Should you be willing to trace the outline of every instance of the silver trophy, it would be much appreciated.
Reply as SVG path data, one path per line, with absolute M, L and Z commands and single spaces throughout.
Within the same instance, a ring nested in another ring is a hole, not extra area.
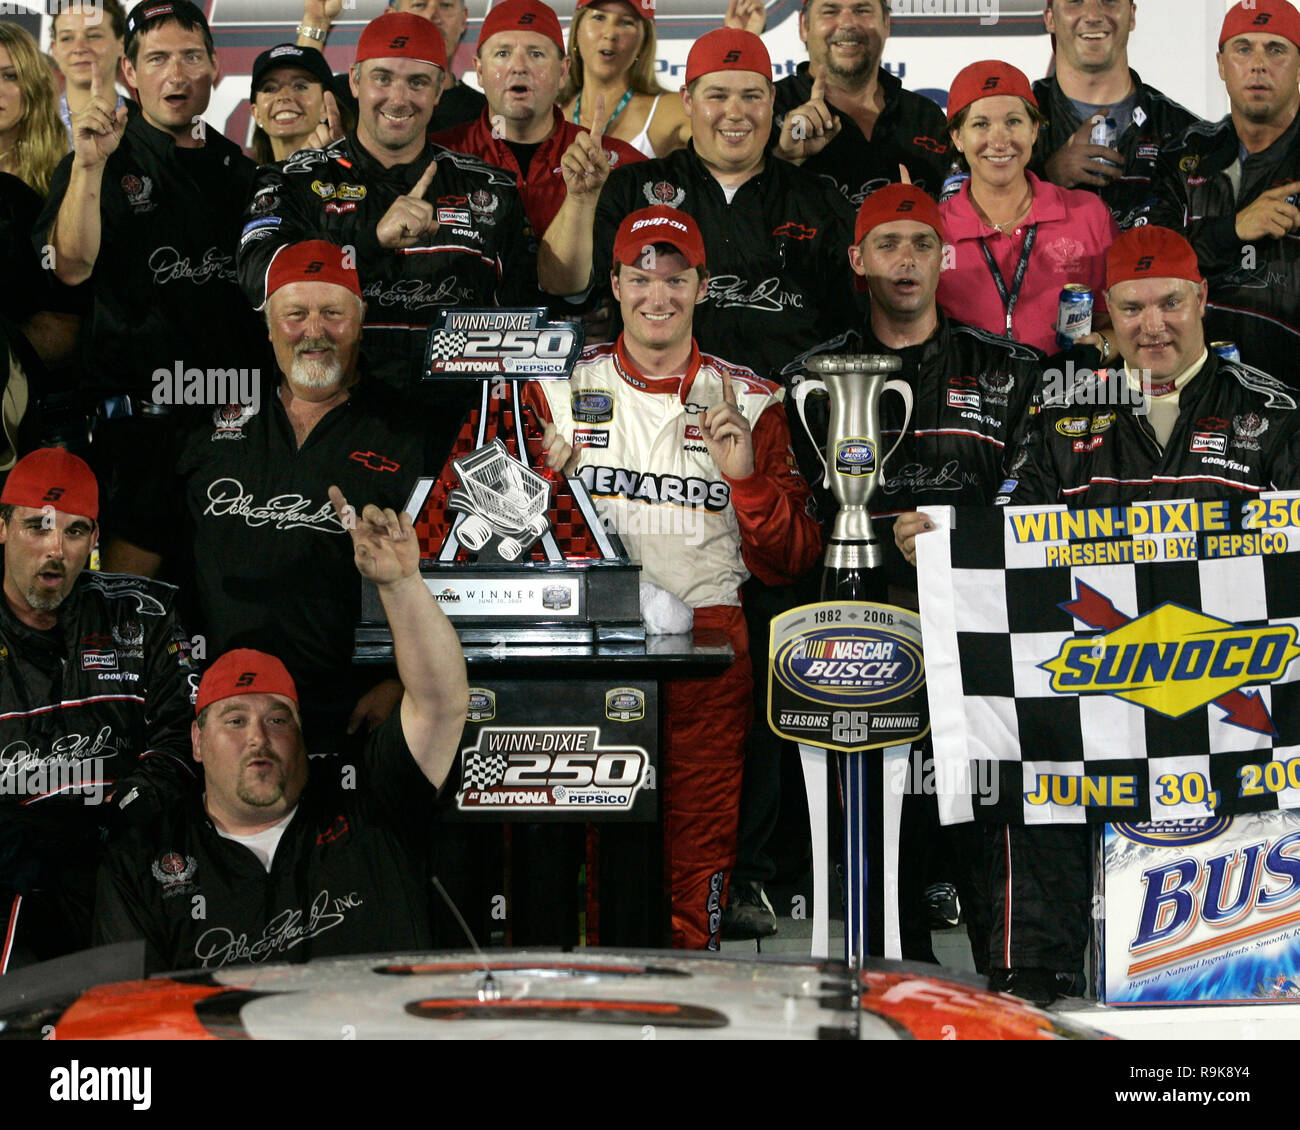
M 905 381 L 887 379 L 887 374 L 900 370 L 902 360 L 892 355 L 844 355 L 821 355 L 809 360 L 804 368 L 821 379 L 804 380 L 793 388 L 793 399 L 798 415 L 815 448 L 819 445 L 807 421 L 805 400 L 815 389 L 829 395 L 829 421 L 824 458 L 818 453 L 825 470 L 823 486 L 829 488 L 839 505 L 825 559 L 826 570 L 842 573 L 880 568 L 884 554 L 874 536 L 868 500 L 883 477 L 885 464 L 907 432 L 913 409 L 912 391 Z M 885 391 L 894 391 L 904 399 L 905 415 L 899 437 L 882 456 L 879 400 Z

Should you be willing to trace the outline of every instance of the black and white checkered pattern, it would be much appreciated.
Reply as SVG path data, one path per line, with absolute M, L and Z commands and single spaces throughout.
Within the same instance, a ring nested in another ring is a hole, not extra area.
M 977 803 L 970 792 L 940 799 L 945 823 L 975 818 L 1029 824 L 1179 819 L 1210 814 L 1207 804 L 1172 803 L 1161 777 L 1201 774 L 1218 800 L 1216 811 L 1230 813 L 1300 807 L 1300 788 L 1243 797 L 1242 767 L 1300 757 L 1300 661 L 1293 661 L 1276 682 L 1239 688 L 1248 695 L 1258 692 L 1277 732 L 1276 737 L 1226 722 L 1227 711 L 1212 702 L 1174 719 L 1108 693 L 1055 693 L 1041 664 L 1057 656 L 1065 639 L 1102 636 L 1059 606 L 1077 598 L 1079 581 L 1104 595 L 1126 618 L 1137 619 L 1168 601 L 1239 625 L 1289 624 L 1300 627 L 1300 538 L 1292 538 L 1289 552 L 1273 555 L 1079 567 L 1042 567 L 1043 546 L 1015 543 L 1006 509 L 926 508 L 940 529 L 919 539 L 918 580 L 935 753 L 943 781 L 998 781 L 996 804 Z M 1135 806 L 1030 805 L 1023 797 L 1037 788 L 1038 773 L 1098 777 L 1133 776 Z
M 503 756 L 495 753 L 487 754 L 470 751 L 465 754 L 462 778 L 462 790 L 467 791 L 471 789 L 483 790 L 492 788 L 502 781 L 508 760 Z
M 463 331 L 436 331 L 431 334 L 429 360 L 455 360 L 463 358 L 465 348 L 468 342 L 468 334 Z

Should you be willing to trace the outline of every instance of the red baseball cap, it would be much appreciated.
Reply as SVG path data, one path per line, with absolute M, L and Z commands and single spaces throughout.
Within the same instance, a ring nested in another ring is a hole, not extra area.
M 1219 34 L 1218 49 L 1222 51 L 1224 43 L 1230 39 L 1243 34 L 1276 34 L 1300 47 L 1300 12 L 1286 0 L 1246 0 L 1231 7 L 1226 15 Z
M 196 715 L 212 703 L 242 694 L 273 694 L 287 698 L 297 705 L 299 700 L 294 682 L 286 667 L 278 658 L 257 650 L 244 648 L 228 651 L 215 661 L 202 676 L 196 697 Z
M 649 21 L 653 21 L 655 16 L 655 0 L 622 0 L 620 1 L 629 4 L 640 17 Z M 579 0 L 574 9 L 588 7 L 601 2 L 602 0 Z
M 483 21 L 478 39 L 479 49 L 493 35 L 503 31 L 514 30 L 528 31 L 543 35 L 555 43 L 561 55 L 566 53 L 560 23 L 554 10 L 540 0 L 505 0 L 492 7 Z
M 1114 240 L 1107 254 L 1106 265 L 1106 289 L 1119 283 L 1136 279 L 1157 278 L 1180 278 L 1196 283 L 1203 282 L 1195 252 L 1189 242 L 1175 231 L 1157 225 L 1144 225 L 1128 229 Z
M 706 261 L 704 245 L 700 229 L 692 217 L 681 210 L 663 205 L 659 205 L 632 212 L 621 223 L 614 241 L 614 257 L 617 262 L 630 266 L 637 266 L 646 248 L 664 242 L 674 247 L 684 256 L 691 267 L 705 266 Z
M 770 57 L 766 47 L 758 35 L 742 29 L 720 28 L 709 32 L 696 41 L 689 52 L 684 82 L 688 86 L 697 78 L 714 72 L 728 70 L 756 72 L 771 80 L 772 72 Z
M 394 11 L 390 9 L 367 24 L 359 37 L 355 62 L 378 58 L 406 58 L 437 65 L 445 72 L 447 68 L 445 44 L 441 33 L 433 22 L 411 13 Z
M 1019 97 L 1037 109 L 1038 105 L 1028 80 L 1024 73 L 1010 64 L 997 60 L 984 60 L 972 64 L 962 69 L 955 77 L 950 88 L 946 119 L 951 123 L 958 113 L 974 102 L 987 97 L 1010 95 Z
M 40 509 L 49 505 L 65 513 L 96 520 L 99 512 L 99 493 L 96 477 L 86 462 L 61 447 L 37 449 L 19 460 L 9 472 L 0 495 L 0 503 Z
M 875 226 L 894 220 L 911 220 L 932 226 L 942 241 L 944 234 L 939 207 L 929 195 L 915 185 L 892 183 L 874 192 L 864 199 L 858 210 L 854 233 L 854 243 L 858 245 Z
M 310 240 L 282 247 L 275 254 L 267 270 L 266 298 L 285 285 L 296 282 L 325 282 L 341 285 L 361 297 L 359 277 L 355 267 L 346 265 L 342 248 L 324 240 Z

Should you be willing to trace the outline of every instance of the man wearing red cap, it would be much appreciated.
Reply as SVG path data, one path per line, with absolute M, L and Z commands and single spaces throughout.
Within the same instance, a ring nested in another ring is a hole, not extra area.
M 1300 385 L 1293 372 L 1300 341 L 1300 243 L 1294 237 L 1300 227 L 1300 12 L 1286 0 L 1243 0 L 1228 11 L 1219 34 L 1218 69 L 1227 89 L 1231 113 L 1218 123 L 1196 125 L 1163 154 L 1159 198 L 1143 213 L 1145 221 L 1183 231 L 1195 249 L 1201 271 L 1210 286 L 1205 325 L 1210 339 L 1237 342 L 1243 361 L 1278 376 L 1293 388 Z
M 99 875 L 94 935 L 102 943 L 144 938 L 148 971 L 308 960 L 319 956 L 421 949 L 430 946 L 430 910 L 420 867 L 437 796 L 454 764 L 468 706 L 467 672 L 456 634 L 419 575 L 419 551 L 410 516 L 370 505 L 355 517 L 337 487 L 330 487 L 330 502 L 349 529 L 357 572 L 376 589 L 392 631 L 395 658 L 405 689 L 399 709 L 369 738 L 363 759 L 334 776 L 323 764 L 309 775 L 295 684 L 282 662 L 263 652 L 242 648 L 225 654 L 208 669 L 199 685 L 191 737 L 193 757 L 202 767 L 203 785 L 148 825 L 140 825 L 111 850 Z
M 174 443 L 160 450 L 150 492 L 128 510 L 104 557 L 109 567 L 154 577 L 165 564 L 189 602 L 185 619 L 204 633 L 211 654 L 239 645 L 277 651 L 299 687 L 306 740 L 317 754 L 348 748 L 347 734 L 388 711 L 368 693 L 384 673 L 351 666 L 353 632 L 360 615 L 360 596 L 347 533 L 327 501 L 328 486 L 336 483 L 351 497 L 371 499 L 383 508 L 402 509 L 418 474 L 444 456 L 444 451 L 425 451 L 426 428 L 358 367 L 363 307 L 357 273 L 338 247 L 320 240 L 280 248 L 268 268 L 266 323 L 281 375 L 259 400 L 260 408 L 235 405 L 218 409 L 176 435 Z M 391 703 L 396 685 L 381 683 L 375 694 Z
M 1044 23 L 1053 40 L 1054 73 L 1033 83 L 1033 96 L 1048 119 L 1039 132 L 1030 169 L 1041 178 L 1065 188 L 1080 188 L 1097 192 L 1121 228 L 1128 228 L 1152 195 L 1161 151 L 1178 141 L 1198 117 L 1145 82 L 1128 66 L 1128 38 L 1136 23 L 1136 3 L 1132 0 L 1081 3 L 1076 0 L 1046 0 Z M 1098 118 L 1114 120 L 1117 142 L 1109 148 L 1091 143 L 1091 133 Z
M 1109 373 L 1082 376 L 1069 388 L 1050 397 L 1009 466 L 1008 477 L 994 502 L 1018 505 L 1063 503 L 1072 508 L 1124 507 L 1139 501 L 1229 498 L 1236 504 L 1263 491 L 1300 489 L 1300 412 L 1293 394 L 1271 376 L 1207 351 L 1203 324 L 1208 290 L 1189 242 L 1169 229 L 1149 225 L 1131 228 L 1112 243 L 1106 263 L 1107 294 L 1122 364 Z M 986 855 L 991 897 L 990 975 L 993 986 L 1041 1002 L 1081 992 L 1083 961 L 1089 933 L 1090 840 L 1086 826 L 1072 825 L 1026 827 L 990 825 Z
M 538 267 L 544 289 L 553 294 L 576 294 L 593 285 L 603 291 L 610 276 L 610 253 L 617 228 L 628 214 L 647 205 L 666 204 L 692 215 L 702 232 L 712 267 L 709 288 L 695 316 L 695 333 L 703 348 L 721 353 L 773 380 L 796 354 L 848 327 L 857 319 L 843 299 L 852 289 L 843 250 L 851 236 L 852 212 L 845 200 L 826 183 L 766 154 L 772 123 L 771 63 L 762 39 L 747 31 L 725 27 L 705 34 L 690 49 L 681 97 L 693 131 L 690 145 L 667 156 L 615 169 L 597 194 L 580 183 L 585 171 L 566 161 L 564 171 L 570 194 L 545 237 Z
M 323 149 L 302 151 L 281 165 L 261 168 L 249 208 L 239 254 L 239 275 L 247 297 L 260 309 L 265 300 L 267 270 L 277 250 L 287 244 L 321 238 L 350 250 L 368 307 L 364 351 L 372 375 L 395 388 L 410 389 L 423 370 L 426 330 L 438 308 L 519 303 L 537 291 L 523 230 L 523 215 L 513 178 L 475 158 L 430 145 L 425 138 L 446 69 L 443 38 L 432 23 L 415 15 L 390 11 L 368 24 L 361 34 L 350 82 L 359 102 L 357 131 Z
M 866 197 L 859 209 L 849 258 L 860 283 L 870 293 L 870 315 L 861 329 L 822 344 L 810 353 L 894 353 L 903 363 L 899 375 L 914 392 L 909 430 L 890 459 L 873 502 L 873 523 L 883 547 L 892 602 L 918 608 L 913 540 L 926 521 L 914 511 L 921 505 L 988 505 L 1003 481 L 1006 456 L 1028 421 L 1042 381 L 1041 359 L 1036 350 L 949 319 L 936 305 L 943 256 L 944 230 L 938 205 L 919 187 L 894 183 Z M 934 961 L 923 895 L 931 876 L 957 879 L 977 968 L 987 967 L 987 895 L 972 862 L 970 829 L 940 829 L 934 797 L 910 792 L 900 798 L 889 779 L 876 775 L 868 784 L 903 806 L 902 842 L 892 855 L 899 859 L 897 905 L 885 904 L 883 874 L 868 877 L 869 953 L 900 952 L 905 959 Z M 886 395 L 880 405 L 885 443 L 892 443 L 904 420 L 899 399 Z M 927 741 L 913 747 L 913 758 L 921 764 L 908 779 L 922 780 L 931 749 Z M 880 866 L 884 853 L 868 852 L 869 865 Z
M 904 89 L 900 80 L 881 67 L 881 56 L 890 32 L 889 0 L 804 0 L 799 17 L 799 35 L 808 48 L 809 60 L 799 64 L 796 73 L 775 83 L 775 118 L 780 132 L 774 152 L 834 184 L 854 207 L 871 192 L 900 178 L 899 167 L 906 167 L 911 181 L 937 198 L 949 168 L 949 147 L 943 112 L 931 99 Z
M 825 181 L 766 153 L 771 134 L 773 100 L 770 59 L 761 38 L 746 30 L 726 27 L 703 35 L 690 50 L 681 98 L 694 134 L 690 145 L 667 156 L 613 171 L 597 197 L 581 183 L 587 171 L 565 159 L 569 196 L 544 240 L 538 271 L 545 287 L 555 293 L 578 291 L 590 283 L 603 293 L 610 271 L 613 236 L 626 215 L 646 205 L 668 204 L 690 215 L 701 229 L 712 267 L 709 285 L 694 315 L 694 334 L 702 347 L 748 367 L 773 382 L 796 355 L 858 323 L 845 249 L 851 238 L 852 212 L 844 197 Z M 744 604 L 752 635 L 765 637 L 768 620 L 786 607 L 816 599 L 817 578 L 809 574 L 804 591 L 769 591 L 761 577 L 746 584 Z M 751 743 L 769 745 L 767 764 L 779 758 L 778 741 L 761 721 L 752 731 Z M 818 465 L 802 434 L 794 440 L 801 465 L 809 475 Z M 756 647 L 754 676 L 765 689 L 766 651 Z M 757 874 L 748 874 L 732 899 L 750 899 Z M 772 929 L 775 925 L 760 897 L 757 903 Z M 557 264 L 566 264 L 563 276 L 547 276 Z M 752 747 L 746 763 L 759 764 Z
M 514 174 L 535 244 L 549 226 L 565 197 L 566 185 L 560 170 L 562 156 L 580 134 L 588 134 L 572 122 L 565 122 L 555 100 L 570 70 L 558 18 L 552 8 L 538 0 L 505 0 L 488 11 L 479 36 L 474 65 L 488 104 L 476 120 L 433 136 L 432 141 L 459 152 L 468 153 Z M 602 118 L 590 142 L 601 147 L 606 169 L 644 159 L 642 154 L 621 140 L 601 137 Z
M 4 599 L 0 607 L 0 916 L 0 971 L 88 947 L 94 874 L 110 809 L 132 817 L 159 807 L 194 780 L 187 756 L 188 715 L 197 674 L 190 656 L 191 641 L 173 614 L 173 587 L 137 578 L 83 571 L 98 537 L 99 489 L 88 464 L 60 448 L 40 449 L 22 458 L 9 473 L 0 496 L 0 543 L 4 548 Z
M 547 421 L 548 463 L 582 479 L 605 519 L 641 564 L 643 578 L 665 589 L 694 610 L 694 626 L 726 631 L 737 657 L 717 679 L 669 682 L 665 720 L 665 847 L 672 898 L 673 946 L 717 949 L 727 877 L 734 861 L 744 742 L 752 712 L 751 662 L 738 586 L 753 572 L 769 584 L 787 583 L 813 566 L 821 544 L 807 486 L 797 468 L 777 387 L 700 350 L 692 334 L 693 315 L 709 281 L 699 225 L 683 210 L 658 206 L 633 212 L 622 221 L 613 244 L 611 287 L 626 327 L 615 343 L 588 347 L 568 381 L 530 384 L 529 398 Z M 604 411 L 578 413 L 574 407 L 583 392 L 609 402 Z
M 186 0 L 136 5 L 127 21 L 124 73 L 140 99 L 116 109 L 117 95 L 95 75 L 90 102 L 73 120 L 73 150 L 57 168 L 48 199 L 32 233 L 36 248 L 63 284 L 87 283 L 91 308 L 81 327 L 79 400 L 98 417 L 90 457 L 104 491 L 105 523 L 111 530 L 118 499 L 131 494 L 143 472 L 142 455 L 164 440 L 170 407 L 153 402 L 155 370 L 197 365 L 251 371 L 265 364 L 266 354 L 257 323 L 238 287 L 233 265 L 240 217 L 248 200 L 255 167 L 238 146 L 202 121 L 220 70 L 204 13 Z
M 392 11 L 409 13 L 431 21 L 443 36 L 448 69 L 441 96 L 430 123 L 430 132 L 446 130 L 475 119 L 486 103 L 480 92 L 460 81 L 454 57 L 467 28 L 468 12 L 465 0 L 396 0 L 388 6 Z M 343 9 L 345 0 L 303 0 L 303 16 L 297 30 L 299 46 L 314 48 L 322 52 L 334 21 Z M 335 76 L 335 86 L 345 91 L 348 85 L 346 76 Z M 348 92 L 344 96 L 355 113 L 355 100 Z

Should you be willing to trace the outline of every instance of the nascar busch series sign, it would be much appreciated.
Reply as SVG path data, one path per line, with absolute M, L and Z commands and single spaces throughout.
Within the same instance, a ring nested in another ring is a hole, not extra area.
M 455 806 L 463 818 L 590 821 L 615 820 L 651 821 L 656 817 L 657 695 L 653 683 L 633 682 L 614 686 L 604 680 L 576 679 L 569 682 L 503 682 L 471 689 L 470 708 L 462 749 L 461 778 Z
M 547 322 L 545 308 L 495 308 L 473 309 L 460 307 L 441 311 L 441 318 L 429 328 L 426 352 L 427 372 L 430 377 L 484 377 L 499 376 L 560 379 L 568 375 L 582 350 L 583 334 L 580 325 L 568 322 Z
M 1272 812 L 1166 821 L 1107 824 L 1103 830 L 1101 863 L 1097 869 L 1099 902 L 1104 907 L 1102 996 L 1107 1004 L 1300 1001 L 1300 812 Z
M 781 737 L 808 745 L 853 752 L 908 743 L 928 732 L 929 723 L 925 707 L 925 677 L 919 617 L 903 608 L 859 602 L 829 602 L 799 607 L 773 619 L 769 647 L 769 725 Z

